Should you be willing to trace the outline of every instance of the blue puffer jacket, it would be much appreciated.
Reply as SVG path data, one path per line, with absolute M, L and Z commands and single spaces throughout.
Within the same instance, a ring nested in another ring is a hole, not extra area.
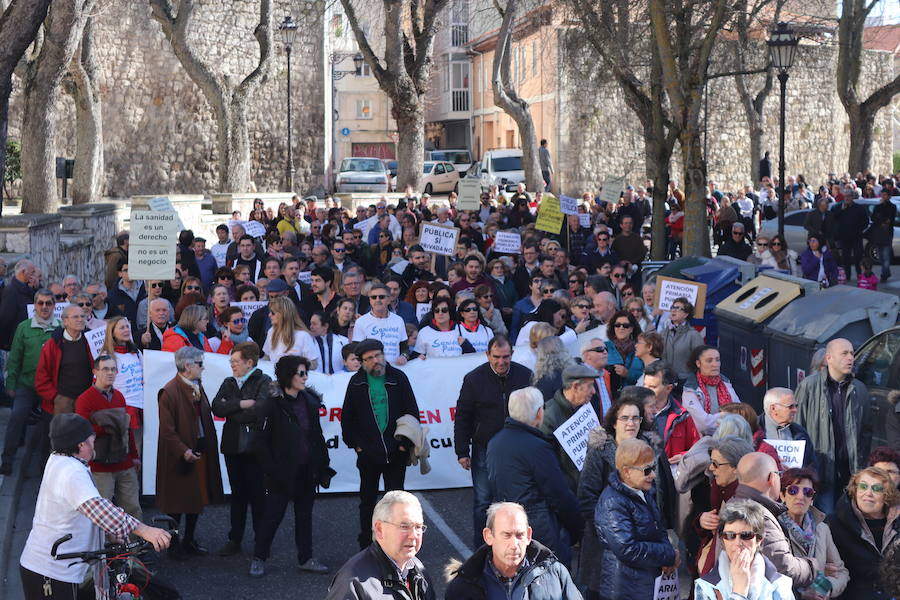
M 620 600 L 645 600 L 654 596 L 654 581 L 661 573 L 661 567 L 674 565 L 675 551 L 668 539 L 666 531 L 663 526 L 655 498 L 655 488 L 643 493 L 648 501 L 642 500 L 636 492 L 624 485 L 616 471 L 610 473 L 608 485 L 602 492 L 595 511 L 594 522 L 603 551 L 602 555 L 599 594 L 601 598 Z

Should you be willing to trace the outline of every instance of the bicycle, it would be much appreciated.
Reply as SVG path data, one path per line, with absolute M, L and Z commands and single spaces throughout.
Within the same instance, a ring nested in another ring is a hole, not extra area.
M 78 559 L 69 566 L 82 562 L 91 563 L 102 560 L 105 564 L 104 568 L 108 578 L 109 600 L 141 600 L 151 581 L 151 571 L 138 557 L 154 549 L 153 545 L 145 540 L 120 543 L 106 543 L 102 550 L 98 550 L 57 554 L 59 546 L 72 538 L 72 534 L 67 534 L 55 541 L 51 549 L 51 555 L 56 560 Z M 153 525 L 166 524 L 170 527 L 176 525 L 175 520 L 165 514 L 152 518 Z M 141 587 L 132 581 L 136 565 L 140 567 L 145 575 L 145 581 Z M 174 538 L 178 533 L 178 529 L 168 529 Z

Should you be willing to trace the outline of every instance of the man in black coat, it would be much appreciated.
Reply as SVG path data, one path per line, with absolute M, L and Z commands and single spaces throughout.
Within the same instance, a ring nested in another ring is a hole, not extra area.
M 894 229 L 897 213 L 897 207 L 891 200 L 891 189 L 883 188 L 881 192 L 881 202 L 874 208 L 872 216 L 871 243 L 876 247 L 881 265 L 881 273 L 880 280 L 883 284 L 890 276 L 890 269 L 893 256 L 892 248 L 894 233 Z
M 861 197 L 858 189 L 846 191 L 844 201 L 835 205 L 831 210 L 835 221 L 835 241 L 840 253 L 840 263 L 844 269 L 847 279 L 851 280 L 851 268 L 855 267 L 859 276 L 859 262 L 862 258 L 863 242 L 863 235 L 869 224 L 869 217 L 866 208 L 854 202 Z
M 488 362 L 472 370 L 464 377 L 456 407 L 454 426 L 454 445 L 460 465 L 467 470 L 471 470 L 473 486 L 473 497 L 474 547 L 480 547 L 486 520 L 486 512 L 491 500 L 486 461 L 487 443 L 503 427 L 503 423 L 508 414 L 508 399 L 511 392 L 529 386 L 532 372 L 522 365 L 511 361 L 512 351 L 511 344 L 506 336 L 498 335 L 491 339 L 486 352 Z
M 732 224 L 731 237 L 719 247 L 717 256 L 729 256 L 741 260 L 746 260 L 752 252 L 752 248 L 746 240 L 745 231 L 743 223 L 737 222 Z
M 4 287 L 0 304 L 0 349 L 8 351 L 15 331 L 19 324 L 27 318 L 27 305 L 33 303 L 34 295 L 34 290 L 30 287 L 29 282 L 34 275 L 36 267 L 32 261 L 23 258 L 16 263 L 14 275 L 9 284 Z
M 419 409 L 409 381 L 403 372 L 386 363 L 382 341 L 367 338 L 358 343 L 356 352 L 363 366 L 348 382 L 341 418 L 342 438 L 345 444 L 357 452 L 357 466 L 360 476 L 360 503 L 359 507 L 360 527 L 359 543 L 361 550 L 370 544 L 372 516 L 378 494 L 379 480 L 383 477 L 385 491 L 403 489 L 409 450 L 412 444 L 409 439 L 399 440 L 395 438 L 397 419 L 404 415 L 411 415 L 418 421 Z
M 140 345 L 142 349 L 148 350 L 161 350 L 164 333 L 171 325 L 169 321 L 170 317 L 169 305 L 168 301 L 162 298 L 157 298 L 150 301 L 149 306 L 149 318 L 148 329 L 140 334 Z

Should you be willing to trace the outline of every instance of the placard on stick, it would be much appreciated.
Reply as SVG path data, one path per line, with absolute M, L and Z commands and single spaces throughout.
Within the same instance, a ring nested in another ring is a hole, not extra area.
M 560 208 L 560 200 L 554 196 L 544 193 L 538 209 L 538 213 L 535 228 L 538 230 L 553 234 L 559 234 L 562 228 L 564 216 Z
M 621 195 L 624 189 L 626 177 L 607 177 L 603 184 L 603 185 L 600 195 L 600 201 L 608 203 L 618 203 Z
M 568 215 L 574 215 L 578 214 L 578 199 L 564 195 L 560 195 L 560 203 L 561 213 Z
M 458 181 L 458 189 L 457 210 L 479 210 L 480 206 L 481 186 L 481 182 L 480 178 L 472 177 L 467 177 Z
M 660 276 L 656 277 L 656 291 L 654 299 L 654 306 L 664 311 L 670 311 L 672 302 L 681 297 L 686 298 L 695 306 L 693 318 L 702 318 L 704 314 L 707 289 L 706 284 L 682 279 Z
M 128 256 L 129 273 L 130 279 L 157 279 L 168 280 L 174 277 L 176 262 L 176 246 L 178 234 L 178 214 L 173 212 L 132 211 L 130 222 L 131 226 Z
M 420 231 L 419 243 L 425 251 L 449 256 L 453 255 L 455 251 L 456 243 L 459 232 L 459 228 L 440 225 L 433 223 L 426 223 L 422 222 Z
M 521 254 L 521 235 L 515 232 L 497 232 L 494 239 L 493 250 L 498 253 Z

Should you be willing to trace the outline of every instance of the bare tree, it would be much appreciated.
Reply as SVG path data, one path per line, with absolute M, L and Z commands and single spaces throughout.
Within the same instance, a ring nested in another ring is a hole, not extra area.
M 539 161 L 536 132 L 527 101 L 519 96 L 514 86 L 514 80 L 510 76 L 511 50 L 512 39 L 516 25 L 516 16 L 519 0 L 508 0 L 505 9 L 495 0 L 495 6 L 501 15 L 502 20 L 492 64 L 492 84 L 494 104 L 503 109 L 518 125 L 523 155 L 523 164 L 526 187 L 530 190 L 544 190 L 544 184 Z
M 60 91 L 60 85 L 78 46 L 86 20 L 94 5 L 94 0 L 55 0 L 49 10 L 44 25 L 43 41 L 37 55 L 26 63 L 23 68 L 24 92 L 23 97 L 24 103 L 22 129 L 22 213 L 41 213 L 56 212 L 58 205 L 54 163 L 57 116 L 56 101 Z
M 250 100 L 257 91 L 267 80 L 271 72 L 273 40 L 272 17 L 272 0 L 259 0 L 259 22 L 253 32 L 259 46 L 259 60 L 253 71 L 236 84 L 230 75 L 217 72 L 212 63 L 203 59 L 189 38 L 197 0 L 149 0 L 153 16 L 161 25 L 163 33 L 171 45 L 176 56 L 190 78 L 201 90 L 212 107 L 216 118 L 219 183 L 219 191 L 236 193 L 250 191 L 250 140 L 248 131 L 247 112 Z
M 65 91 L 74 98 L 76 111 L 76 143 L 75 162 L 72 191 L 73 204 L 81 204 L 100 200 L 103 192 L 104 176 L 104 153 L 102 123 L 102 105 L 99 90 L 97 58 L 94 45 L 94 17 L 89 17 L 85 24 L 79 49 L 70 64 L 68 74 L 63 83 Z
M 703 153 L 700 114 L 711 55 L 719 35 L 729 16 L 727 0 L 649 0 L 649 10 L 653 40 L 660 57 L 662 79 L 671 107 L 671 112 L 678 134 L 682 156 L 685 191 L 685 224 L 682 251 L 685 256 L 710 255 L 706 207 L 706 159 Z
M 838 59 L 836 76 L 837 92 L 849 119 L 851 135 L 848 162 L 849 173 L 864 172 L 872 166 L 872 148 L 875 118 L 879 110 L 889 105 L 893 98 L 900 90 L 900 74 L 896 75 L 891 81 L 878 88 L 867 97 L 863 96 L 861 79 L 863 44 L 863 34 L 866 19 L 878 3 L 878 0 L 843 0 L 841 14 L 838 24 Z
M 3 12 L 0 18 L 0 182 L 5 181 L 6 167 L 6 145 L 8 134 L 8 115 L 9 99 L 12 92 L 12 78 L 13 72 L 29 46 L 34 40 L 47 13 L 51 0 L 14 0 L 8 4 L 5 0 L 2 4 Z M 0 215 L 2 215 L 2 191 L 0 191 Z
M 425 95 L 428 91 L 432 67 L 433 42 L 437 29 L 437 18 L 449 0 L 382 0 L 384 48 L 383 59 L 378 56 L 359 19 L 353 0 L 340 0 L 361 52 L 382 90 L 390 98 L 392 115 L 397 124 L 399 138 L 397 150 L 397 190 L 409 185 L 420 190 L 424 159 Z
M 642 0 L 568 0 L 583 24 L 580 33 L 602 59 L 604 68 L 609 69 L 622 91 L 626 103 L 640 122 L 644 144 L 645 166 L 646 177 L 653 181 L 653 212 L 651 228 L 651 255 L 654 260 L 664 259 L 666 254 L 665 211 L 671 159 L 678 136 L 677 123 L 672 119 L 665 96 L 659 53 L 652 41 L 646 19 L 640 18 L 646 15 L 646 3 Z

